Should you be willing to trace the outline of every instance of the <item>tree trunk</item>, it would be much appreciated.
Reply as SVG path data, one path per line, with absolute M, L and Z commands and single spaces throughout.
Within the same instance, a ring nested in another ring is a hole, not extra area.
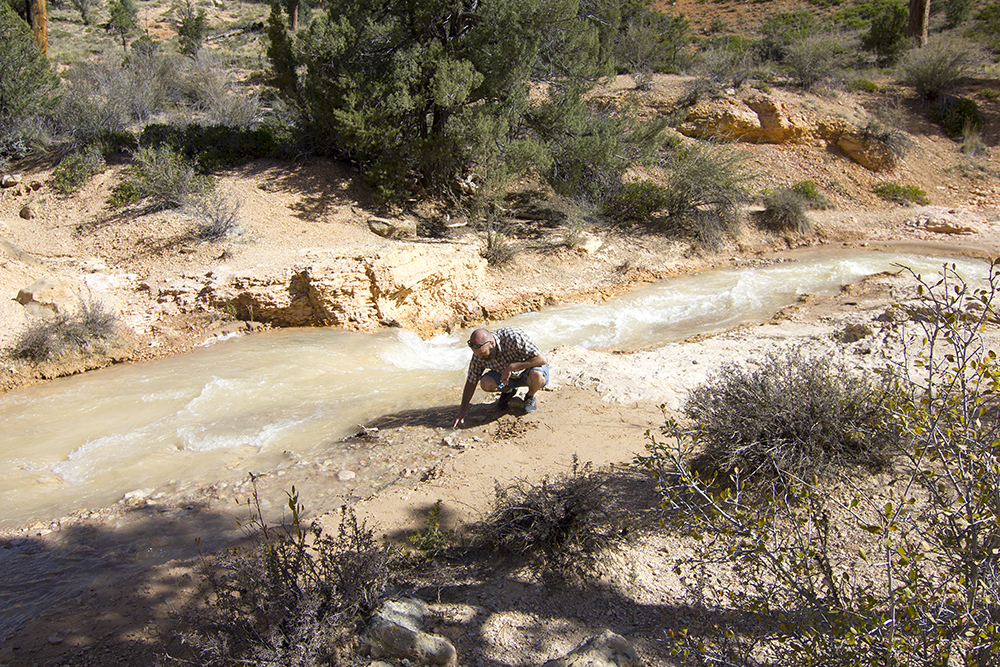
M 292 0 L 290 4 L 290 23 L 291 31 L 295 33 L 298 29 L 299 15 L 299 0 Z
M 930 0 L 909 0 L 909 19 L 908 23 L 907 36 L 913 40 L 917 46 L 925 46 L 928 40 L 928 28 L 930 5 Z
M 48 57 L 47 28 L 47 17 L 46 0 L 27 0 L 26 5 L 28 20 L 33 32 L 35 40 L 43 55 Z

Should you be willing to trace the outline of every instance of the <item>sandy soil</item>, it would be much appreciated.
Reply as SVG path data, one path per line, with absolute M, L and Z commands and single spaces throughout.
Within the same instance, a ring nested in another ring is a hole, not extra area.
M 480 517 L 493 497 L 495 484 L 569 473 L 574 460 L 619 468 L 615 500 L 640 526 L 656 497 L 649 481 L 626 467 L 644 448 L 647 432 L 662 423 L 661 403 L 675 410 L 681 398 L 654 391 L 664 372 L 682 386 L 694 387 L 722 362 L 796 341 L 828 343 L 845 322 L 873 321 L 903 289 L 896 278 L 882 276 L 827 299 L 806 298 L 768 323 L 689 342 L 660 351 L 619 354 L 563 348 L 552 351 L 553 381 L 533 414 L 497 413 L 480 393 L 464 430 L 448 430 L 454 404 L 376 419 L 377 443 L 389 445 L 396 473 L 381 490 L 353 503 L 358 514 L 395 540 L 422 527 L 428 509 L 441 499 L 445 527 L 457 528 Z M 371 209 L 346 169 L 339 164 L 312 160 L 302 164 L 257 163 L 223 176 L 219 187 L 242 196 L 243 236 L 222 245 L 194 243 L 186 234 L 190 221 L 173 212 L 133 218 L 111 215 L 103 205 L 116 170 L 109 170 L 71 200 L 58 197 L 45 186 L 51 165 L 25 165 L 23 181 L 40 187 L 0 191 L 0 285 L 7 296 L 0 304 L 0 344 L 9 344 L 28 320 L 13 295 L 40 276 L 96 273 L 120 281 L 113 294 L 133 333 L 135 345 L 127 360 L 181 353 L 225 325 L 216 313 L 178 313 L 152 301 L 142 284 L 209 270 L 221 258 L 250 267 L 307 245 L 374 250 L 390 242 L 370 234 L 364 222 Z M 199 558 L 192 545 L 197 537 L 208 552 L 239 536 L 230 508 L 250 493 L 244 484 L 235 488 L 211 487 L 183 497 L 142 499 L 27 526 L 0 538 L 0 568 L 5 572 L 4 601 L 22 601 L 0 633 L 0 665 L 56 665 L 148 664 L 167 647 L 177 648 L 178 619 L 197 599 Z M 840 184 L 833 211 L 815 212 L 816 234 L 806 239 L 771 238 L 751 233 L 717 255 L 700 255 L 647 230 L 587 229 L 603 243 L 596 253 L 559 248 L 530 224 L 514 229 L 522 251 L 513 265 L 493 272 L 492 279 L 560 299 L 602 298 L 648 280 L 711 266 L 767 261 L 772 252 L 803 245 L 903 248 L 991 256 L 1000 248 L 997 226 L 1000 195 L 996 180 L 967 179 L 953 170 L 962 158 L 951 141 L 929 130 L 915 135 L 920 147 L 889 180 L 917 183 L 931 194 L 933 210 L 961 217 L 970 229 L 961 235 L 933 233 L 919 225 L 921 210 L 888 205 L 869 195 L 874 175 L 819 147 L 743 147 L 773 183 L 793 183 L 804 178 Z M 528 569 L 486 559 L 447 564 L 407 585 L 434 605 L 438 630 L 455 641 L 463 665 L 529 665 L 563 654 L 581 640 L 606 628 L 630 638 L 649 665 L 668 663 L 663 631 L 693 623 L 689 595 L 670 570 L 689 546 L 651 529 L 610 559 L 602 579 L 582 587 L 549 587 Z M 294 462 L 258 480 L 259 494 L 278 503 L 291 485 L 307 489 L 334 474 L 311 462 Z M 44 379 L 8 363 L 3 385 L 13 387 Z M 336 526 L 337 504 L 315 507 L 302 497 L 314 516 L 329 528 Z M 471 229 L 460 227 L 449 241 L 470 242 Z M 29 221 L 17 215 L 26 203 L 36 212 Z

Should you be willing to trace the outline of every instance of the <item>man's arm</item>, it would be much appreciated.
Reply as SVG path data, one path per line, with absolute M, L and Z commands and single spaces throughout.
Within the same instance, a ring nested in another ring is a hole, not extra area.
M 510 375 L 514 372 L 541 366 L 547 364 L 547 362 L 543 354 L 540 353 L 522 362 L 511 363 L 506 367 L 501 375 L 501 382 L 506 385 L 509 380 Z
M 468 407 L 475 392 L 478 383 L 467 381 L 464 388 L 460 409 L 453 423 L 452 428 L 456 428 L 464 422 Z

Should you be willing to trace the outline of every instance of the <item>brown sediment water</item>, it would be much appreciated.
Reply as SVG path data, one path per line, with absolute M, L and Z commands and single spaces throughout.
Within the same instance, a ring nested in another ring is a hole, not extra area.
M 458 404 L 469 354 L 464 331 L 423 340 L 414 333 L 396 328 L 370 335 L 318 328 L 274 331 L 219 341 L 181 357 L 104 369 L 0 395 L 0 529 L 118 502 L 127 492 L 176 493 L 198 486 L 242 483 L 249 473 L 269 473 L 305 461 L 329 473 L 330 493 L 359 496 L 374 490 L 390 472 L 391 454 L 347 437 L 378 416 L 414 409 Z M 924 274 L 940 270 L 945 258 L 882 253 L 833 253 L 825 251 L 757 268 L 706 271 L 654 284 L 602 304 L 567 305 L 518 316 L 507 323 L 524 327 L 544 351 L 567 345 L 592 349 L 647 349 L 676 342 L 694 334 L 724 330 L 745 322 L 765 320 L 803 294 L 835 294 L 843 285 L 904 264 Z M 986 262 L 959 258 L 959 271 L 971 277 L 986 276 Z M 337 479 L 338 470 L 353 471 L 349 479 Z

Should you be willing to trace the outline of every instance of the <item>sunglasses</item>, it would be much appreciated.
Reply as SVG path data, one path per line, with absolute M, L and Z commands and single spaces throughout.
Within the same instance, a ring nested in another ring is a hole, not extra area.
M 482 343 L 478 345 L 474 344 L 471 340 L 467 342 L 468 346 L 474 350 L 480 349 L 483 346 L 492 341 L 488 340 L 487 340 Z

